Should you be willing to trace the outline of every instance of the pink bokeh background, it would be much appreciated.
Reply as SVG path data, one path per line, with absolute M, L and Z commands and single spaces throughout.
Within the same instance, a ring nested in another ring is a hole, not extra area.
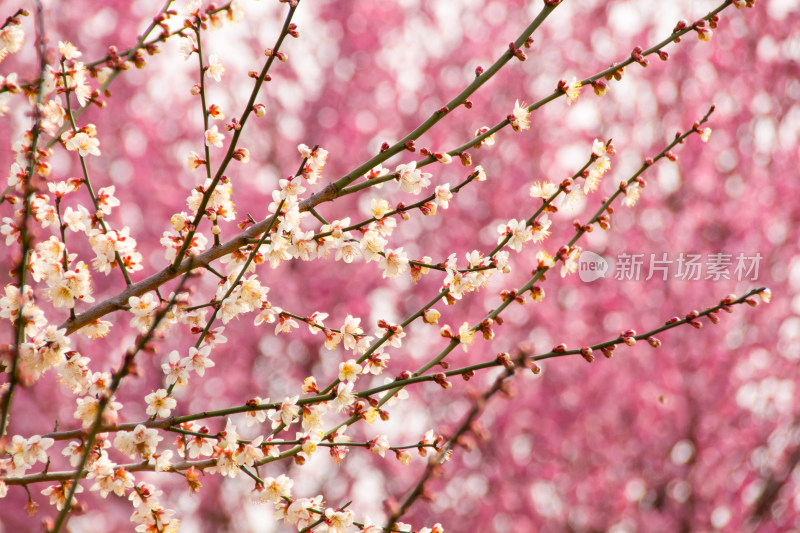
M 664 345 L 656 351 L 643 343 L 591 364 L 576 356 L 543 362 L 543 374 L 517 376 L 514 397 L 494 397 L 480 421 L 484 431 L 467 439 L 429 488 L 435 499 L 418 502 L 403 520 L 417 529 L 440 521 L 448 531 L 789 531 L 800 528 L 800 493 L 794 474 L 800 443 L 797 360 L 800 356 L 800 290 L 798 144 L 800 129 L 800 3 L 792 0 L 758 0 L 754 9 L 726 9 L 710 43 L 690 35 L 667 47 L 669 62 L 654 59 L 646 70 L 635 65 L 600 99 L 588 87 L 571 107 L 561 98 L 534 112 L 530 132 L 500 131 L 496 146 L 472 152 L 473 162 L 485 166 L 489 181 L 471 184 L 433 218 L 414 213 L 390 238 L 416 259 L 493 248 L 498 224 L 527 217 L 540 205 L 527 194 L 533 180 L 561 181 L 584 164 L 594 138 L 613 139 L 618 153 L 599 190 L 578 208 L 553 215 L 553 234 L 541 247 L 552 254 L 573 235 L 572 219 L 587 220 L 618 183 L 716 104 L 707 145 L 694 136 L 676 150 L 678 161 L 662 161 L 644 174 L 648 185 L 635 208 L 616 206 L 610 231 L 595 230 L 578 244 L 611 260 L 621 254 L 761 254 L 758 280 L 582 280 L 548 274 L 545 302 L 509 307 L 492 343 L 478 340 L 468 353 L 457 350 L 447 358 L 454 367 L 489 360 L 526 342 L 541 353 L 562 342 L 573 348 L 615 338 L 624 329 L 643 331 L 758 286 L 771 287 L 773 302 L 753 309 L 744 306 L 699 330 L 685 327 L 659 335 Z M 330 151 L 323 184 L 338 178 L 414 128 L 471 81 L 476 65 L 488 66 L 536 15 L 541 1 L 301 2 L 296 19 L 301 36 L 284 44 L 290 61 L 278 64 L 259 98 L 269 112 L 247 124 L 240 143 L 251 151 L 250 164 L 230 166 L 238 218 L 263 219 L 278 179 L 292 174 L 300 162 L 296 144 L 319 145 Z M 136 281 L 167 266 L 158 239 L 202 175 L 185 169 L 187 152 L 203 149 L 200 103 L 188 93 L 197 78 L 196 59 L 184 62 L 172 40 L 142 69 L 125 72 L 113 83 L 105 110 L 91 108 L 80 121 L 96 123 L 103 156 L 91 159 L 91 177 L 98 186 L 115 185 L 122 204 L 108 220 L 114 227 L 129 226 L 145 259 Z M 719 4 L 683 0 L 672 2 L 571 0 L 558 7 L 537 32 L 526 62 L 512 61 L 472 98 L 472 110 L 456 109 L 415 144 L 446 151 L 469 140 L 477 128 L 503 120 L 518 99 L 531 103 L 552 93 L 560 79 L 584 78 L 668 36 L 678 19 L 697 20 Z M 228 342 L 213 352 L 217 367 L 179 393 L 177 415 L 241 404 L 255 396 L 277 399 L 295 394 L 308 374 L 327 384 L 346 354 L 327 351 L 303 328 L 291 336 L 275 336 L 270 326 L 253 327 L 250 316 L 227 325 Z M 359 317 L 371 335 L 380 318 L 397 324 L 436 294 L 443 275 L 384 280 L 375 263 L 347 265 L 330 260 L 305 263 L 296 260 L 259 272 L 274 304 L 303 317 L 322 310 L 337 327 L 348 313 Z M 298 497 L 323 494 L 331 507 L 352 500 L 351 510 L 379 521 L 387 501 L 400 499 L 424 469 L 419 458 L 407 466 L 355 449 L 341 465 L 332 465 L 324 453 L 302 467 L 283 461 L 266 466 L 267 475 L 290 474 Z M 245 21 L 206 33 L 204 52 L 217 54 L 227 68 L 221 84 L 210 84 L 210 101 L 237 117 L 253 86 L 246 71 L 259 68 L 282 23 L 285 4 L 245 1 Z M 271 521 L 269 506 L 248 503 L 252 482 L 204 476 L 201 494 L 191 496 L 179 476 L 141 475 L 165 490 L 164 504 L 177 511 L 186 531 L 286 531 Z M 58 40 L 71 40 L 88 60 L 103 55 L 108 46 L 129 47 L 161 2 L 76 2 L 44 2 L 50 52 Z M 415 443 L 431 427 L 447 435 L 497 373 L 489 370 L 446 391 L 429 383 L 410 388 L 411 398 L 393 408 L 391 420 L 350 430 L 361 441 L 385 432 L 393 443 Z M 48 376 L 15 396 L 10 434 L 29 435 L 77 427 L 72 396 Z M 511 255 L 514 272 L 442 311 L 442 323 L 476 322 L 499 303 L 499 291 L 521 285 L 535 266 L 536 245 Z M 185 353 L 193 339 L 187 334 L 162 340 L 157 356 L 141 356 L 142 377 L 126 381 L 119 394 L 125 422 L 145 419 L 143 397 L 160 385 L 162 360 L 173 348 Z M 103 501 L 84 492 L 88 510 L 70 521 L 70 531 L 131 530 L 129 502 L 113 497 Z M 446 345 L 435 327 L 414 323 L 401 350 L 394 350 L 387 376 L 417 368 Z M 135 336 L 124 313 L 115 313 L 113 333 L 101 341 L 72 340 L 97 370 L 113 369 Z M 14 486 L 1 504 L 0 531 L 28 531 L 54 510 L 39 493 L 44 485 L 31 488 L 40 512 L 30 519 L 24 512 L 25 492 Z M 318 206 L 325 219 L 365 218 L 371 197 L 414 201 L 391 183 Z M 25 49 L 0 64 L 0 73 L 30 79 L 36 68 L 31 17 L 27 18 Z M 16 96 L 0 134 L 6 147 L 30 123 L 26 99 Z M 457 163 L 428 167 L 434 184 L 460 182 L 470 171 Z M 79 174 L 78 160 L 58 147 L 52 161 L 57 180 Z M 121 290 L 121 275 L 92 274 L 97 300 Z M 214 291 L 215 279 L 196 284 L 197 302 Z M 0 13 L 10 14 L 20 5 L 2 1 Z M 0 257 L 9 266 L 14 251 L 3 248 Z M 211 420 L 211 431 L 222 430 L 225 421 Z M 223 225 L 223 241 L 238 230 Z M 74 252 L 91 252 L 74 238 Z M 13 156 L 5 149 L 1 159 L 8 168 Z M 411 153 L 384 166 L 408 162 Z

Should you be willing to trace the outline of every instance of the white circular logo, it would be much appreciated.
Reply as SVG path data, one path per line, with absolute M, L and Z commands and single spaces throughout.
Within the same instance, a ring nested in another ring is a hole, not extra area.
M 578 271 L 580 279 L 585 282 L 591 282 L 600 278 L 604 278 L 609 275 L 611 271 L 611 267 L 608 261 L 600 255 L 590 251 L 583 251 L 579 258 L 579 262 Z

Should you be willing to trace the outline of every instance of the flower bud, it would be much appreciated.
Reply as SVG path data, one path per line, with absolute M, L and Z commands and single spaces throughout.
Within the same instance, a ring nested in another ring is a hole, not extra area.
M 420 207 L 420 210 L 424 216 L 435 216 L 437 209 L 437 204 L 431 201 L 426 203 Z
M 535 302 L 541 302 L 545 296 L 545 292 L 543 288 L 535 285 L 530 290 L 531 300 Z
M 452 156 L 446 153 L 438 153 L 438 152 L 433 154 L 433 157 L 440 163 L 444 164 L 448 164 L 452 162 Z
M 497 354 L 496 358 L 499 363 L 505 368 L 510 370 L 514 368 L 515 364 L 511 360 L 510 355 L 506 352 L 502 352 Z
M 607 93 L 608 89 L 608 85 L 606 81 L 602 79 L 599 79 L 592 82 L 592 86 L 594 91 L 597 96 L 603 96 Z
M 634 336 L 622 335 L 622 340 L 625 344 L 629 346 L 633 346 L 636 344 L 636 340 Z
M 696 29 L 699 39 L 706 42 L 710 40 L 713 34 L 712 29 L 704 27 Z
M 448 389 L 452 387 L 452 382 L 447 381 L 445 373 L 437 373 L 433 375 L 433 380 L 443 388 Z
M 432 308 L 428 308 L 423 311 L 423 321 L 428 324 L 432 324 L 433 325 L 438 324 L 438 321 L 441 315 L 438 310 Z
M 590 363 L 594 362 L 595 359 L 592 353 L 592 349 L 587 346 L 583 346 L 580 351 L 581 355 L 586 361 Z

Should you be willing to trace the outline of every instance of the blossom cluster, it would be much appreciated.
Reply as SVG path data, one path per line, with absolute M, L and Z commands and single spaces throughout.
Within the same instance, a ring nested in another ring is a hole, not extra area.
M 516 99 L 510 114 L 498 117 L 496 126 L 482 126 L 456 150 L 419 149 L 420 159 L 410 158 L 421 135 L 384 147 L 355 171 L 335 181 L 328 174 L 329 151 L 299 143 L 299 170 L 276 179 L 260 214 L 238 212 L 243 180 L 231 165 L 250 163 L 252 154 L 239 138 L 250 120 L 267 119 L 266 104 L 256 103 L 273 63 L 289 61 L 283 38 L 300 36 L 292 17 L 299 3 L 292 0 L 276 46 L 266 50 L 262 71 L 251 70 L 252 97 L 236 119 L 206 84 L 232 78 L 221 53 L 206 54 L 205 30 L 242 22 L 245 11 L 239 0 L 218 7 L 193 0 L 178 11 L 166 8 L 152 22 L 163 34 L 150 43 L 145 35 L 128 53 L 110 49 L 105 60 L 88 63 L 73 43 L 59 40 L 57 65 L 43 64 L 38 79 L 25 85 L 35 119 L 14 144 L 7 184 L 9 212 L 0 225 L 6 246 L 20 252 L 9 269 L 17 279 L 5 285 L 0 301 L 0 318 L 10 324 L 16 338 L 0 354 L 7 380 L 2 386 L 0 438 L 10 434 L 15 387 L 42 387 L 52 373 L 64 393 L 73 397 L 71 429 L 0 439 L 0 498 L 18 485 L 57 481 L 39 491 L 58 512 L 55 529 L 62 528 L 83 492 L 128 499 L 137 532 L 177 531 L 180 521 L 162 493 L 142 472 L 181 476 L 192 492 L 201 492 L 203 475 L 252 480 L 251 501 L 271 504 L 274 518 L 294 528 L 319 532 L 384 531 L 363 513 L 327 502 L 323 495 L 293 496 L 295 480 L 286 474 L 262 475 L 261 468 L 289 458 L 302 467 L 327 452 L 332 464 L 342 463 L 354 449 L 407 466 L 427 462 L 424 480 L 449 457 L 460 433 L 444 437 L 431 428 L 414 428 L 404 443 L 373 426 L 389 420 L 410 386 L 431 381 L 449 390 L 452 375 L 470 379 L 475 367 L 451 368 L 450 352 L 458 346 L 467 353 L 479 338 L 490 343 L 510 303 L 543 302 L 545 274 L 559 264 L 561 278 L 577 272 L 582 247 L 574 243 L 589 231 L 610 229 L 614 201 L 634 208 L 647 184 L 639 174 L 662 159 L 676 161 L 672 150 L 693 134 L 708 142 L 707 114 L 600 202 L 600 212 L 586 222 L 574 221 L 574 238 L 563 245 L 550 243 L 560 217 L 601 189 L 616 149 L 610 141 L 594 140 L 582 166 L 558 183 L 536 175 L 502 220 L 489 223 L 489 248 L 472 247 L 435 258 L 415 252 L 425 245 L 404 240 L 402 225 L 413 218 L 419 225 L 457 209 L 465 186 L 484 191 L 494 180 L 467 150 L 480 149 L 483 156 L 502 140 L 503 128 L 530 133 L 541 101 L 531 105 Z M 185 91 L 201 103 L 202 122 L 191 149 L 181 151 L 189 177 L 200 176 L 166 222 L 147 221 L 159 228 L 161 251 L 145 258 L 130 226 L 121 224 L 123 207 L 115 185 L 108 184 L 96 163 L 109 156 L 111 143 L 93 122 L 81 122 L 82 111 L 101 102 L 115 76 L 133 67 L 144 68 L 160 42 L 175 36 L 183 59 L 199 58 L 196 83 Z M 250 323 L 261 336 L 280 339 L 305 335 L 333 362 L 298 383 L 287 383 L 288 393 L 255 396 L 226 408 L 197 410 L 185 393 L 204 377 L 229 371 L 230 363 L 223 354 L 236 321 Z M 426 278 L 436 291 L 405 320 L 379 320 L 373 329 L 360 313 L 327 309 L 306 313 L 297 309 L 273 274 L 311 262 L 371 267 L 394 289 Z M 641 49 L 607 75 L 559 83 L 556 92 L 570 107 L 589 83 L 600 97 L 631 62 L 647 62 Z M 454 307 L 482 289 L 495 306 L 475 325 L 465 320 L 457 329 L 444 321 L 438 303 Z M 521 366 L 539 372 L 534 360 L 568 352 L 564 344 L 536 357 L 520 347 L 516 360 L 503 351 L 479 368 L 502 367 L 510 377 Z M 143 353 L 153 354 L 158 385 L 133 401 L 118 394 L 121 384 L 144 372 Z M 412 335 L 425 340 L 448 341 L 417 371 L 406 370 Z M 326 218 L 314 208 L 350 194 L 362 195 L 362 214 Z M 13 20 L 0 30 L 0 60 L 22 48 L 25 33 Z M 82 346 L 107 346 L 102 339 L 118 331 L 126 344 L 121 361 L 112 361 Z M 0 78 L 0 115 L 8 110 L 7 99 L 23 92 L 15 73 Z M 443 533 L 441 524 L 418 529 L 399 521 L 402 513 L 389 508 L 387 525 L 394 531 Z M 615 345 L 636 343 L 635 331 L 598 348 L 576 350 L 589 362 L 595 349 L 609 354 Z M 770 299 L 769 289 L 760 289 L 740 299 L 728 298 L 718 308 Z M 81 169 L 81 177 L 63 177 L 58 157 L 72 158 Z M 469 170 L 459 184 L 446 181 L 456 160 Z M 70 465 L 69 476 L 54 477 L 49 471 L 51 461 Z M 711 28 L 699 23 L 676 32 L 696 31 L 703 41 L 711 37 Z M 107 282 L 118 273 L 125 287 L 108 297 Z M 531 272 L 519 286 L 511 274 Z M 511 55 L 524 61 L 526 54 L 512 45 Z M 445 106 L 433 116 L 441 118 L 453 111 Z M 388 158 L 400 154 L 400 162 L 389 168 Z M 396 181 L 396 190 L 381 189 L 388 181 Z M 384 196 L 367 197 L 363 191 L 380 191 Z M 172 347 L 190 337 L 192 346 Z M 696 325 L 697 314 L 681 323 Z M 158 356 L 156 344 L 170 347 Z M 164 269 L 145 273 L 149 264 Z M 148 418 L 135 419 L 136 408 Z

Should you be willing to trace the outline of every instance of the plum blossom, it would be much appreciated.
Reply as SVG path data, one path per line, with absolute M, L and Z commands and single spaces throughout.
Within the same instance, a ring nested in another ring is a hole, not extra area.
M 68 494 L 71 492 L 72 481 L 64 481 L 57 485 L 52 485 L 42 490 L 41 494 L 49 497 L 49 501 L 50 505 L 55 505 L 57 510 L 61 511 L 65 506 Z M 85 489 L 80 485 L 78 485 L 75 490 L 75 494 L 82 493 Z M 72 498 L 71 505 L 75 505 L 78 499 L 73 496 Z
M 377 219 L 383 218 L 386 213 L 391 210 L 388 200 L 375 198 L 371 200 L 370 214 Z
M 474 343 L 475 339 L 475 331 L 473 331 L 468 322 L 464 322 L 459 328 L 458 333 L 458 339 L 460 343 L 463 350 L 467 352 L 470 346 Z
M 530 113 L 527 109 L 525 102 L 520 103 L 519 100 L 516 100 L 514 110 L 508 117 L 509 123 L 515 131 L 529 130 L 531 125 L 530 120 Z
M 431 173 L 424 173 L 416 168 L 416 160 L 406 164 L 401 164 L 397 166 L 395 172 L 397 172 L 400 187 L 403 191 L 418 195 L 422 190 L 430 185 Z
M 338 376 L 340 381 L 355 382 L 361 374 L 363 370 L 360 364 L 358 364 L 354 359 L 350 359 L 339 364 L 339 374 Z
M 171 412 L 177 405 L 177 401 L 173 398 L 170 397 L 165 389 L 160 389 L 144 397 L 147 404 L 146 414 L 163 418 L 169 417 Z
M 353 391 L 354 386 L 353 382 L 347 382 L 345 383 L 341 383 L 337 386 L 336 393 L 336 397 L 332 402 L 337 412 L 350 406 L 355 400 L 355 395 Z
M 187 384 L 189 378 L 188 369 L 183 365 L 179 354 L 177 350 L 173 350 L 168 357 L 168 362 L 164 363 L 161 365 L 163 373 L 166 375 L 165 382 L 169 385 L 173 385 L 180 388 Z
M 434 195 L 435 195 L 435 200 L 438 205 L 444 209 L 447 209 L 449 205 L 449 201 L 452 199 L 453 195 L 450 189 L 449 184 L 444 184 L 436 187 Z
M 385 457 L 385 453 L 389 448 L 390 446 L 388 438 L 386 435 L 381 435 L 369 441 L 369 449 L 375 454 Z
M 25 34 L 23 29 L 20 25 L 14 24 L 9 24 L 0 30 L 0 56 L 10 53 L 16 53 L 21 49 L 25 39 Z
M 277 478 L 271 477 L 264 478 L 263 493 L 264 497 L 268 500 L 276 503 L 284 498 L 288 498 L 291 496 L 291 492 L 294 482 L 291 478 L 281 473 Z
M 120 205 L 120 201 L 114 196 L 115 186 L 110 186 L 99 189 L 97 193 L 97 202 L 100 210 L 106 215 L 110 215 L 112 208 Z
M 310 185 L 314 185 L 321 177 L 323 168 L 327 160 L 328 151 L 320 147 L 312 150 L 306 144 L 300 144 L 298 147 L 299 152 L 306 162 L 301 171 L 303 176 Z
M 80 156 L 84 157 L 88 155 L 100 156 L 99 144 L 99 140 L 85 132 L 81 131 L 74 133 L 70 131 L 62 135 L 62 140 L 64 140 L 67 150 L 74 151 L 78 151 Z
M 475 148 L 479 148 L 482 146 L 492 147 L 495 143 L 495 136 L 496 135 L 492 134 L 485 137 L 485 138 L 475 145 Z M 490 131 L 490 127 L 484 126 L 475 131 L 475 137 L 478 137 Z M 515 108 L 516 111 L 516 105 Z
M 200 348 L 190 347 L 188 356 L 182 359 L 180 364 L 188 371 L 194 370 L 198 376 L 203 377 L 206 369 L 215 366 L 215 363 L 209 358 L 212 346 L 206 344 Z
M 377 231 L 371 227 L 368 231 L 364 233 L 360 243 L 363 253 L 366 262 L 376 261 L 380 261 L 386 245 L 388 241 L 382 237 L 378 231 Z
M 391 250 L 387 250 L 381 258 L 380 261 L 380 266 L 383 271 L 382 277 L 387 278 L 387 277 L 392 278 L 397 277 L 408 269 L 409 261 L 408 257 L 402 247 Z
M 626 187 L 622 204 L 627 207 L 631 207 L 635 206 L 639 199 L 641 192 L 640 186 L 638 182 L 633 182 Z
M 212 54 L 209 58 L 206 73 L 209 77 L 213 78 L 216 82 L 220 82 L 221 78 L 225 71 L 224 65 L 220 62 L 215 54 Z
M 300 408 L 297 403 L 299 396 L 285 398 L 277 411 L 270 413 L 269 417 L 272 421 L 273 430 L 280 425 L 289 426 L 299 418 Z
M 153 321 L 156 307 L 159 306 L 153 294 L 148 292 L 140 297 L 134 296 L 129 297 L 128 304 L 131 312 L 134 316 L 131 320 L 131 325 L 143 332 L 147 330 L 151 325 Z
M 358 241 L 348 241 L 342 243 L 337 249 L 335 256 L 336 261 L 341 260 L 346 263 L 351 263 L 362 254 Z
M 62 219 L 67 228 L 74 232 L 87 232 L 91 227 L 91 216 L 87 209 L 82 205 L 78 205 L 76 209 L 73 209 L 70 205 L 66 208 L 62 216 Z
M 206 146 L 213 146 L 221 149 L 225 136 L 219 132 L 217 125 L 214 125 L 205 132 L 205 142 Z
M 574 77 L 566 86 L 564 91 L 566 95 L 568 106 L 575 102 L 578 98 L 580 94 L 581 82 Z
M 567 274 L 572 274 L 576 272 L 579 264 L 578 261 L 582 250 L 578 247 L 574 247 L 570 252 L 564 259 L 564 263 L 561 269 L 561 278 L 566 277 Z
M 80 57 L 82 54 L 71 42 L 67 41 L 58 41 L 58 49 L 63 58 L 67 60 L 74 59 Z
M 525 221 L 519 221 L 512 219 L 506 224 L 501 224 L 496 228 L 500 236 L 497 242 L 500 243 L 508 237 L 510 237 L 507 243 L 508 246 L 518 252 L 522 250 L 523 244 L 529 241 L 533 238 L 531 227 L 527 225 Z

